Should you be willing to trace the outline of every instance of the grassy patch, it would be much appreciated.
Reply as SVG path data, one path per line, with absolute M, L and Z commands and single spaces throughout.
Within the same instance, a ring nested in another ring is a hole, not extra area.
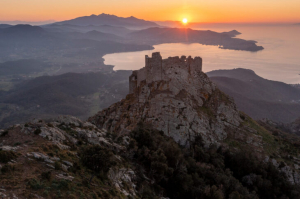
M 237 142 L 239 141 L 228 139 L 227 140 L 226 138 L 225 143 L 227 143 L 229 147 L 241 149 L 241 143 Z
M 247 126 L 251 128 L 256 130 L 258 135 L 262 136 L 263 142 L 265 143 L 264 148 L 265 152 L 269 155 L 271 155 L 275 153 L 277 151 L 278 147 L 278 146 L 275 140 L 273 135 L 271 133 L 261 126 L 254 120 L 248 116 L 246 115 L 244 115 L 246 119 L 244 121 L 242 124 L 242 125 Z

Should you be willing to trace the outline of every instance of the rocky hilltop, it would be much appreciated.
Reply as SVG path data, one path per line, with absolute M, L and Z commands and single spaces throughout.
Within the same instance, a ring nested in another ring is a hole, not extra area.
M 176 142 L 180 142 L 183 145 L 187 145 L 194 140 L 197 135 L 201 135 L 207 145 L 223 140 L 228 136 L 225 129 L 239 126 L 241 122 L 240 116 L 232 99 L 227 96 L 218 89 L 202 71 L 202 60 L 199 56 L 194 58 L 182 56 L 181 58 L 177 57 L 170 57 L 167 59 L 162 59 L 160 53 L 153 53 L 151 57 L 146 56 L 145 61 L 145 67 L 137 71 L 133 71 L 132 75 L 129 77 L 130 93 L 126 98 L 104 110 L 88 120 L 100 127 L 106 128 L 111 131 L 125 133 L 134 129 L 139 122 L 143 122 L 152 124 L 154 128 L 162 131 L 167 135 L 172 137 Z
M 130 77 L 130 92 L 125 99 L 100 112 L 86 122 L 71 116 L 61 116 L 55 119 L 47 120 L 36 119 L 24 124 L 17 124 L 0 131 L 0 198 L 9 199 L 48 198 L 80 198 L 122 199 L 126 198 L 177 199 L 185 198 L 222 199 L 242 198 L 246 199 L 273 198 L 282 198 L 299 199 L 300 170 L 300 140 L 298 136 L 289 134 L 267 121 L 259 121 L 259 124 L 245 114 L 237 110 L 233 101 L 216 87 L 202 71 L 202 59 L 198 57 L 174 57 L 163 60 L 159 53 L 154 53 L 151 58 L 146 56 L 146 66 L 138 71 L 134 71 Z

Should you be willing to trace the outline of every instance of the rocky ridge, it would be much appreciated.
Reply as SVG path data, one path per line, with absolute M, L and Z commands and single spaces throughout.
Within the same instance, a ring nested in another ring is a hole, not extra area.
M 195 60 L 201 59 L 196 65 L 193 58 L 189 57 L 172 57 L 163 60 L 159 53 L 153 53 L 152 58 L 146 57 L 146 66 L 138 71 L 134 71 L 130 78 L 130 93 L 122 100 L 101 111 L 93 117 L 89 118 L 89 122 L 94 123 L 97 127 L 107 129 L 108 131 L 117 132 L 121 135 L 125 135 L 137 127 L 138 123 L 141 122 L 152 125 L 157 130 L 163 131 L 165 135 L 169 136 L 182 145 L 188 146 L 195 141 L 196 136 L 201 136 L 207 148 L 213 144 L 221 145 L 227 140 L 240 141 L 250 146 L 252 152 L 257 153 L 257 156 L 266 162 L 270 162 L 288 177 L 290 182 L 294 184 L 299 184 L 300 176 L 297 170 L 299 167 L 292 164 L 291 167 L 286 164 L 280 166 L 275 159 L 269 158 L 267 150 L 277 150 L 273 138 L 270 143 L 266 143 L 266 133 L 269 134 L 263 129 L 253 127 L 252 119 L 237 110 L 236 106 L 233 99 L 221 92 L 202 70 L 202 59 L 196 57 Z
M 131 94 L 121 101 L 100 112 L 88 120 L 101 128 L 122 133 L 128 132 L 134 129 L 140 121 L 152 124 L 154 128 L 162 131 L 167 135 L 172 137 L 176 142 L 180 142 L 183 145 L 187 145 L 194 140 L 197 135 L 201 135 L 207 145 L 221 141 L 227 137 L 226 128 L 235 128 L 239 126 L 242 121 L 234 103 L 232 99 L 220 91 L 201 70 L 202 65 L 192 68 L 188 61 L 193 58 L 180 57 L 169 58 L 163 61 L 158 53 L 154 53 L 150 64 L 138 71 L 132 72 L 139 75 L 140 71 L 147 71 L 147 75 L 151 77 L 139 80 L 139 84 Z M 152 76 L 148 74 L 150 70 L 157 74 L 161 62 L 164 63 L 161 71 L 163 78 L 157 79 L 158 74 Z M 147 69 L 152 66 L 151 70 Z M 141 78 L 138 75 L 137 79 Z
M 11 158 L 7 161 L 0 160 L 0 175 L 4 175 L 0 182 L 0 198 L 47 198 L 54 196 L 47 192 L 43 192 L 43 196 L 38 195 L 37 191 L 29 191 L 25 188 L 19 188 L 15 184 L 27 183 L 34 190 L 40 190 L 35 186 L 44 186 L 45 182 L 37 180 L 34 176 L 44 175 L 47 174 L 59 182 L 77 183 L 82 180 L 86 179 L 84 172 L 78 175 L 78 171 L 76 172 L 80 158 L 78 152 L 77 146 L 94 145 L 98 145 L 108 149 L 117 153 L 125 150 L 127 146 L 115 143 L 105 129 L 100 129 L 88 122 L 84 122 L 77 118 L 72 116 L 61 116 L 48 122 L 41 120 L 34 120 L 25 124 L 18 124 L 11 127 L 6 131 L 0 130 L 0 157 L 6 157 L 11 153 Z M 107 177 L 109 180 L 112 189 L 119 191 L 119 194 L 127 196 L 132 195 L 136 195 L 135 185 L 134 183 L 135 173 L 132 169 L 122 166 L 114 166 L 109 169 Z M 124 159 L 117 155 L 113 158 L 121 165 Z M 13 172 L 13 177 L 6 178 L 5 174 Z M 126 184 L 126 188 L 124 188 L 124 181 Z M 54 188 L 49 187 L 50 190 Z

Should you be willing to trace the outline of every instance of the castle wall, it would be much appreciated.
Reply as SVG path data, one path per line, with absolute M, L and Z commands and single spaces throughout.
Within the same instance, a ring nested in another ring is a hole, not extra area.
M 147 56 L 145 57 L 146 65 L 145 64 L 146 72 L 146 82 L 150 82 L 149 83 L 154 81 L 158 81 L 162 80 L 162 58 L 160 54 L 161 53 L 153 53 L 152 56 L 152 58 L 150 58 Z
M 143 68 L 137 71 L 137 84 L 140 85 L 141 81 L 146 80 L 146 69 L 144 66 Z
M 193 73 L 202 72 L 202 58 L 198 57 L 192 58 L 190 55 L 188 58 L 185 56 L 178 57 L 178 56 L 174 57 L 170 57 L 167 59 L 162 59 L 162 58 L 159 52 L 157 52 L 152 54 L 152 57 L 145 56 L 145 67 L 139 70 L 133 72 L 129 79 L 129 92 L 131 93 L 140 85 L 141 81 L 146 80 L 147 83 L 150 83 L 154 81 L 158 81 L 163 80 L 168 81 L 170 77 L 166 74 L 174 69 L 174 71 L 180 69 L 186 70 L 191 76 Z
M 137 71 L 133 71 L 132 75 L 129 76 L 129 93 L 133 93 L 134 91 L 137 87 L 138 86 L 137 81 L 137 76 L 138 78 L 137 73 Z

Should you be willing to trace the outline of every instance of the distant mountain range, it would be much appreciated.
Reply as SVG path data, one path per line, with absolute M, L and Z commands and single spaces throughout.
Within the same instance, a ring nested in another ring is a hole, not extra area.
M 118 52 L 124 52 L 139 50 L 146 50 L 154 48 L 150 46 L 136 44 L 136 42 L 128 43 L 125 38 L 109 33 L 104 33 L 99 31 L 77 32 L 76 31 L 70 32 L 53 32 L 46 28 L 37 26 L 25 25 L 8 26 L 10 27 L 0 29 L 0 57 L 9 60 L 12 55 L 13 60 L 21 59 L 36 58 L 42 57 L 48 59 L 52 56 L 51 60 L 55 60 L 61 57 L 70 56 L 78 57 L 87 56 L 90 60 L 92 55 L 100 59 L 104 54 Z
M 169 28 L 154 27 L 146 29 L 140 30 L 129 34 L 129 38 L 135 41 L 141 41 L 141 42 L 153 45 L 153 44 L 170 43 L 198 43 L 206 45 L 214 45 L 218 46 L 223 49 L 241 50 L 250 51 L 258 51 L 265 49 L 261 46 L 257 46 L 255 41 L 244 40 L 237 38 L 232 38 L 241 33 L 237 32 L 239 31 L 233 30 L 234 31 L 220 33 L 208 30 L 204 31 L 205 30 L 195 30 L 188 28 Z
M 227 70 L 220 70 L 212 71 L 207 73 L 211 80 L 217 84 L 220 89 L 228 95 L 233 97 L 239 109 L 243 111 L 247 114 L 256 119 L 268 118 L 274 121 L 283 122 L 292 122 L 300 116 L 300 90 L 288 84 L 284 83 L 265 79 L 256 75 L 254 71 L 240 68 L 239 69 Z
M 101 25 L 97 26 L 93 25 L 84 26 L 65 24 L 60 24 L 62 25 L 56 24 L 50 24 L 52 25 L 41 26 L 48 31 L 53 32 L 83 32 L 83 33 L 91 31 L 99 31 L 105 33 L 113 34 L 121 36 L 123 36 L 129 33 L 135 31 L 124 27 L 115 26 L 107 25 Z M 0 27 L 1 29 L 1 25 Z
M 4 24 L 15 25 L 23 24 L 34 25 L 42 25 L 56 22 L 54 20 L 38 21 L 37 22 L 27 21 L 21 21 L 17 20 L 15 21 L 0 21 L 0 24 Z
M 133 16 L 125 18 L 112 15 L 106 14 L 102 13 L 104 14 L 87 16 L 80 17 L 73 19 L 55 23 L 59 25 L 64 24 L 82 26 L 87 26 L 92 25 L 96 26 L 103 25 L 120 26 L 125 27 L 155 27 L 159 26 L 159 25 L 153 22 L 140 19 L 133 17 Z

